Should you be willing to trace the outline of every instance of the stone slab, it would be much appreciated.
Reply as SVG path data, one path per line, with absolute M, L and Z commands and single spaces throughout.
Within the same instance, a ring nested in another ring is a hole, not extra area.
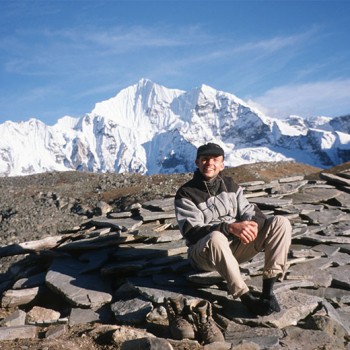
M 109 284 L 97 273 L 91 274 L 80 274 L 83 264 L 76 260 L 71 258 L 60 258 L 54 260 L 46 276 L 46 284 L 54 291 L 61 295 L 72 305 L 78 307 L 96 309 L 111 301 L 112 297 Z
M 38 334 L 38 329 L 36 326 L 26 325 L 24 326 L 2 327 L 0 327 L 0 341 L 7 341 L 19 339 L 33 339 L 37 338 Z

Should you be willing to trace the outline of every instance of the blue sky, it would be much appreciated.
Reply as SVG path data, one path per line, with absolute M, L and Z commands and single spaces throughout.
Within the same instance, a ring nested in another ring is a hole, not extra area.
M 0 0 L 0 124 L 6 120 L 24 121 L 34 117 L 52 126 L 63 115 L 79 117 L 91 111 L 96 103 L 114 96 L 122 89 L 136 83 L 144 77 L 164 86 L 188 91 L 203 84 L 234 94 L 245 101 L 253 103 L 270 116 L 279 117 L 295 114 L 305 117 L 323 115 L 332 117 L 350 113 L 350 1 L 283 1 L 185 0 L 171 1 L 127 0 L 123 1 L 83 0 L 61 1 Z

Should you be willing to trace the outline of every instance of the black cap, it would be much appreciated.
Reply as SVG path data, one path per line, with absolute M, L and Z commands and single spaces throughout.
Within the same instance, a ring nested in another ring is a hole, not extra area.
M 207 143 L 207 144 L 200 146 L 197 150 L 197 155 L 196 159 L 197 159 L 201 156 L 211 155 L 216 156 L 224 156 L 224 150 L 218 145 L 214 143 Z

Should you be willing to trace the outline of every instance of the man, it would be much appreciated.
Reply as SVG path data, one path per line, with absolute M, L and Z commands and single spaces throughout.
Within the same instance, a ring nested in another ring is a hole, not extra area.
M 252 312 L 258 315 L 267 315 L 281 310 L 273 291 L 273 287 L 276 280 L 282 280 L 287 268 L 287 256 L 291 240 L 291 226 L 288 220 L 282 216 L 276 216 L 268 218 L 254 205 L 249 203 L 243 194 L 243 189 L 239 186 L 229 177 L 224 177 L 221 172 L 224 168 L 224 151 L 218 144 L 208 143 L 198 148 L 195 162 L 198 168 L 191 180 L 178 189 L 175 199 L 175 205 L 176 215 L 180 230 L 188 245 L 188 257 L 194 267 L 200 270 L 209 271 L 217 270 L 227 282 L 228 289 L 234 298 L 240 298 L 243 304 Z M 263 289 L 259 298 L 252 295 L 240 274 L 239 264 L 252 258 L 260 251 L 265 251 L 265 261 L 263 273 Z

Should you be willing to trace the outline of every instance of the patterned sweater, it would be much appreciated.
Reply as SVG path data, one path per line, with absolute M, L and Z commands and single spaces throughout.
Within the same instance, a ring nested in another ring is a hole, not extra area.
M 228 232 L 228 223 L 249 220 L 257 222 L 259 232 L 263 227 L 267 217 L 253 204 L 249 203 L 243 194 L 243 189 L 229 177 L 225 177 L 220 173 L 216 178 L 208 183 L 197 169 L 194 174 L 193 178 L 178 189 L 175 199 L 175 211 L 180 230 L 188 245 L 192 245 L 212 231 L 218 230 L 231 239 L 239 239 Z

